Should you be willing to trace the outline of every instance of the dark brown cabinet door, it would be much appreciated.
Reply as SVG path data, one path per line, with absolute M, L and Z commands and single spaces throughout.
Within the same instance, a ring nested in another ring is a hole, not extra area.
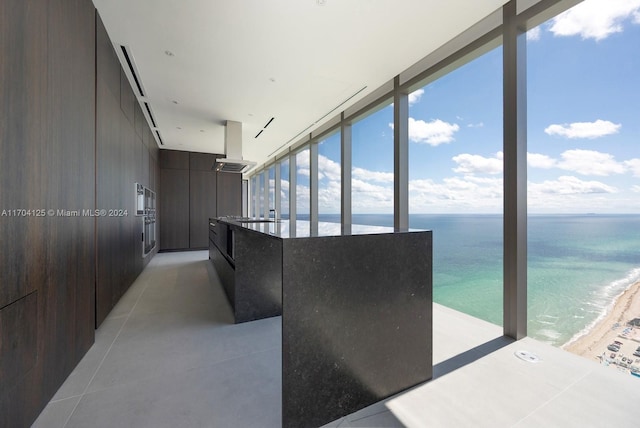
M 216 158 L 221 157 L 221 155 L 212 154 L 206 153 L 190 153 L 189 156 L 189 169 L 192 171 L 204 171 L 215 172 L 213 168 Z
M 216 195 L 217 191 L 216 180 L 216 173 L 213 171 L 206 171 L 190 170 L 189 214 L 190 218 L 190 248 L 195 249 L 208 247 L 208 221 L 210 217 L 216 217 Z
M 159 210 L 160 250 L 206 249 L 208 245 L 208 222 L 209 218 L 225 215 L 241 215 L 242 206 L 241 199 L 242 174 L 216 173 L 212 168 L 216 159 L 222 155 L 207 153 L 194 153 L 171 150 L 159 150 L 159 159 L 161 177 L 158 192 L 160 196 Z M 187 182 L 186 186 L 182 182 L 186 178 Z M 181 183 L 173 182 L 180 179 Z
M 161 169 L 176 169 L 189 170 L 189 152 L 184 152 L 172 150 L 160 150 L 159 155 L 159 165 Z
M 121 108 L 125 116 L 132 126 L 135 122 L 135 106 L 136 102 L 135 95 L 124 72 L 124 70 L 120 69 L 120 93 Z
M 242 214 L 242 175 L 234 173 L 217 173 L 217 216 L 225 216 L 234 215 L 238 216 Z
M 0 2 L 0 169 L 0 208 L 7 210 L 79 210 L 93 208 L 95 201 L 95 10 L 89 0 L 44 1 L 4 0 Z M 29 427 L 92 344 L 94 339 L 95 220 L 80 216 L 69 217 L 41 214 L 3 217 L 0 223 L 0 427 Z
M 176 169 L 161 169 L 160 174 L 160 194 L 159 207 L 161 224 L 159 238 L 160 236 L 160 250 L 168 250 L 185 249 L 189 248 L 189 171 Z
M 156 177 L 158 173 L 158 168 L 157 161 L 150 153 L 149 160 L 149 188 L 155 192 L 158 193 L 157 182 Z
M 142 173 L 142 180 L 141 184 L 148 187 L 151 187 L 150 172 L 151 168 L 150 157 L 149 151 L 146 145 L 141 144 L 142 152 L 142 163 L 141 167 Z

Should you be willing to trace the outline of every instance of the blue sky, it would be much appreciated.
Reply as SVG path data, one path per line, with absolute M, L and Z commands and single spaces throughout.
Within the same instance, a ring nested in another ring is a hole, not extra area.
M 640 213 L 640 0 L 585 0 L 581 4 L 528 32 L 528 196 L 530 213 Z M 418 90 L 410 95 L 410 213 L 502 213 L 502 51 L 499 47 Z M 393 106 L 386 106 L 353 126 L 353 213 L 393 213 Z M 334 134 L 319 145 L 319 204 L 321 213 L 336 213 L 340 211 L 339 134 Z M 308 164 L 298 159 L 298 178 L 300 205 L 307 206 Z

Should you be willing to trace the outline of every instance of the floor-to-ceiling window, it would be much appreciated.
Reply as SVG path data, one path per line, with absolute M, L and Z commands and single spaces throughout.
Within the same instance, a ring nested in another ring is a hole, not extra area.
M 341 150 L 340 131 L 328 137 L 323 139 L 318 142 L 318 205 L 319 221 L 326 224 L 322 227 L 329 230 L 320 230 L 320 234 L 329 233 L 339 233 L 340 227 L 335 228 L 325 223 L 340 223 L 341 201 Z
M 353 224 L 369 224 L 383 226 L 393 226 L 394 198 L 394 171 L 393 110 L 392 105 L 386 104 L 365 117 L 354 122 L 352 127 L 352 202 Z
M 267 210 L 266 215 L 275 215 L 269 211 L 275 209 L 275 170 L 276 166 L 272 164 L 272 166 L 268 168 L 267 173 L 268 182 L 267 180 L 268 190 L 268 206 Z
M 296 236 L 301 237 L 310 235 L 310 152 L 309 148 L 305 148 L 296 154 L 296 214 L 297 218 L 296 225 Z
M 257 194 L 258 188 L 258 175 L 253 175 L 250 180 L 251 205 L 250 208 L 250 216 L 255 217 L 258 215 L 258 198 Z
M 529 263 L 529 334 L 556 345 L 565 343 L 574 328 L 602 315 L 614 299 L 610 295 L 640 278 L 640 266 L 631 267 L 638 258 L 637 220 L 640 206 L 639 102 L 637 48 L 639 44 L 640 6 L 636 1 L 620 2 L 588 0 L 527 33 L 528 114 L 527 118 L 528 158 Z M 434 230 L 434 300 L 498 324 L 502 322 L 502 274 L 503 256 L 503 123 L 503 104 L 502 47 L 481 54 L 437 78 L 429 79 L 409 96 L 409 226 Z M 376 106 L 352 122 L 351 203 L 354 223 L 393 225 L 393 108 Z M 331 199 L 337 183 L 325 171 L 327 167 L 342 168 L 342 162 L 328 143 L 338 134 L 318 142 L 318 211 L 321 220 L 334 214 L 340 198 Z M 298 219 L 309 220 L 309 155 L 299 153 L 295 170 Z M 586 288 L 594 299 L 575 300 L 580 287 L 567 286 L 569 277 L 583 285 L 586 279 L 600 281 Z M 282 172 L 283 215 L 286 211 L 288 172 Z M 564 298 L 585 304 L 575 312 L 561 310 L 568 305 Z M 596 273 L 600 259 L 609 265 Z M 613 235 L 626 239 L 611 243 Z M 507 209 L 508 219 L 514 218 Z
M 280 171 L 280 208 L 281 210 L 280 215 L 282 219 L 289 219 L 289 203 L 290 205 L 289 194 L 290 189 L 289 184 L 289 159 L 285 158 L 280 161 L 279 165 Z
M 502 148 L 503 144 L 502 93 L 502 47 L 497 47 L 409 94 L 409 224 L 412 228 L 433 230 L 434 248 L 434 301 L 497 324 L 502 324 L 502 271 L 503 171 Z
M 258 174 L 258 188 L 257 203 L 258 201 L 257 208 L 257 217 L 265 217 L 265 172 L 263 171 Z
M 572 342 L 569 348 L 590 358 L 603 357 L 603 361 L 621 363 L 621 356 L 612 357 L 606 343 L 597 345 L 592 333 L 598 324 L 613 337 L 623 334 L 626 322 L 640 314 L 623 313 L 622 318 L 607 319 L 607 315 L 621 310 L 628 302 L 618 299 L 618 310 L 614 306 L 617 296 L 640 279 L 640 2 L 636 1 L 589 0 L 584 2 L 527 32 L 528 130 L 528 250 L 529 336 L 559 346 Z M 629 355 L 638 345 L 616 337 L 626 345 L 618 352 Z M 583 336 L 581 343 L 573 340 Z

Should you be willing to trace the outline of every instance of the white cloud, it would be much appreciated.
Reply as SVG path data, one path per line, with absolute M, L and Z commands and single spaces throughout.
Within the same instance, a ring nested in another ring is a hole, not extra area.
M 572 171 L 584 175 L 608 176 L 612 174 L 619 174 L 624 173 L 626 169 L 623 163 L 615 161 L 614 157 L 610 154 L 589 150 L 576 149 L 566 151 L 561 154 L 562 159 L 557 166 L 562 169 Z
M 531 29 L 527 31 L 526 36 L 528 41 L 536 41 L 540 39 L 541 31 L 540 25 Z
M 327 178 L 327 179 L 332 181 L 334 180 L 339 181 L 341 178 L 341 169 L 340 164 L 322 155 L 318 155 L 318 173 L 319 179 Z
M 463 154 L 457 155 L 451 159 L 458 164 L 458 167 L 454 168 L 453 171 L 458 173 L 469 174 L 483 173 L 484 174 L 500 174 L 503 170 L 503 152 L 498 152 L 494 158 L 487 158 L 479 155 Z
M 634 186 L 633 185 L 631 189 L 632 191 L 633 192 L 640 193 L 640 185 L 635 185 Z
M 388 212 L 390 208 L 393 208 L 393 186 L 383 186 L 370 183 L 359 179 L 353 178 L 352 183 L 352 204 L 354 212 Z
M 394 179 L 394 174 L 391 172 L 386 172 L 372 171 L 357 167 L 354 167 L 352 171 L 353 178 L 356 179 L 366 181 L 370 181 L 382 183 L 393 183 Z
M 476 124 L 468 124 L 467 127 L 470 128 L 482 128 L 484 127 L 484 123 L 482 122 L 480 122 Z
M 594 122 L 579 122 L 568 124 L 552 124 L 543 131 L 549 135 L 557 135 L 572 139 L 577 138 L 587 138 L 591 139 L 614 134 L 618 132 L 621 127 L 621 124 L 615 124 L 612 122 L 598 119 Z
M 298 212 L 303 213 L 308 213 L 310 209 L 310 190 L 309 186 L 301 185 L 298 183 L 296 187 L 296 203 Z
M 304 168 L 299 166 L 297 170 L 297 173 L 300 175 L 310 177 L 310 169 L 305 167 Z
M 318 190 L 318 206 L 321 213 L 327 213 L 331 212 L 336 213 L 340 213 L 341 201 L 341 186 L 339 181 L 331 181 L 325 186 L 320 186 Z
M 409 105 L 412 105 L 420 101 L 421 97 L 424 93 L 424 89 L 418 89 L 408 95 L 408 101 Z
M 606 193 L 616 193 L 618 189 L 597 181 L 585 181 L 573 176 L 562 176 L 555 180 L 545 181 L 541 183 L 528 183 L 528 190 L 535 197 L 535 193 L 542 194 L 567 195 L 583 194 Z
M 623 31 L 623 22 L 630 17 L 636 25 L 640 20 L 640 0 L 586 0 L 554 18 L 549 29 L 556 36 L 572 36 L 579 35 L 584 39 L 590 39 L 601 40 L 607 38 L 609 35 Z
M 625 166 L 631 171 L 635 177 L 640 177 L 640 158 L 636 158 L 624 162 Z
M 415 212 L 432 212 L 436 211 L 445 212 L 500 212 L 502 208 L 502 195 L 503 187 L 501 178 L 455 177 L 450 177 L 438 182 L 429 179 L 423 180 L 410 180 L 409 185 L 409 193 L 411 210 Z
M 555 167 L 557 162 L 556 160 L 546 155 L 534 153 L 527 153 L 527 161 L 529 166 L 534 168 L 549 169 Z
M 437 146 L 444 143 L 449 143 L 455 140 L 454 139 L 453 134 L 459 130 L 459 125 L 450 123 L 437 119 L 427 122 L 415 119 L 410 117 L 408 125 L 409 139 L 414 142 L 419 143 L 425 143 L 433 146 Z M 393 123 L 389 126 L 393 128 Z

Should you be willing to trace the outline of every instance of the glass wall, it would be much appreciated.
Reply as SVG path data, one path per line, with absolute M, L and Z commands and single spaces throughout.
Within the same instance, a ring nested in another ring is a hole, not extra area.
M 258 187 L 258 175 L 252 175 L 250 182 L 250 195 L 251 193 L 250 201 L 251 199 L 250 214 L 248 214 L 252 217 L 257 217 L 258 207 L 257 191 Z
M 282 219 L 289 219 L 289 208 L 290 204 L 289 193 L 290 189 L 289 182 L 289 158 L 285 158 L 280 161 L 279 165 L 280 169 L 280 194 L 281 212 L 279 213 Z
M 296 237 L 310 236 L 310 152 L 309 148 L 306 148 L 296 154 L 296 214 L 297 218 L 296 227 Z
M 394 198 L 394 172 L 393 106 L 388 104 L 365 117 L 352 124 L 352 218 L 353 224 L 367 224 L 383 226 L 393 226 Z
M 413 228 L 434 230 L 434 301 L 497 324 L 502 323 L 503 189 L 502 48 L 499 47 L 471 61 L 410 94 L 409 99 L 409 225 Z
M 633 2 L 582 2 L 570 10 L 527 32 L 527 118 L 526 122 L 527 140 L 528 261 L 529 335 L 555 345 L 564 345 L 603 316 L 625 289 L 640 281 L 640 136 L 640 102 L 639 55 L 633 55 L 640 44 L 640 7 Z M 503 155 L 503 48 L 498 46 L 438 78 L 431 78 L 409 96 L 409 225 L 413 228 L 434 230 L 434 301 L 497 324 L 502 322 L 504 196 Z M 368 112 L 352 122 L 352 224 L 393 225 L 394 157 L 392 105 L 370 106 Z M 320 220 L 338 219 L 340 210 L 340 136 L 338 132 L 318 142 L 318 211 Z M 296 154 L 296 206 L 299 220 L 309 221 L 309 149 Z M 281 163 L 281 188 L 283 218 L 288 214 L 289 166 L 286 160 Z M 299 226 L 298 236 L 309 234 L 308 225 Z M 509 268 L 520 268 L 509 258 Z
M 274 165 L 268 168 L 267 175 L 268 179 L 267 184 L 268 182 L 268 205 L 266 209 L 266 216 L 271 215 L 273 216 L 273 213 L 269 213 L 271 209 L 275 209 L 275 170 L 276 166 Z
M 341 201 L 341 140 L 340 131 L 318 142 L 318 210 L 320 222 L 327 222 L 340 223 Z
M 597 320 L 605 319 L 607 331 L 617 320 L 606 321 L 605 315 L 616 301 L 624 307 L 626 303 L 617 297 L 640 279 L 640 58 L 637 48 L 640 44 L 640 8 L 636 2 L 599 2 L 597 8 L 585 2 L 527 32 L 527 68 L 528 90 L 527 108 L 528 170 L 528 245 L 529 335 L 559 347 L 588 332 Z M 585 355 L 591 359 L 604 355 L 613 362 L 610 351 L 604 346 Z M 624 314 L 622 325 L 638 314 Z M 620 353 L 633 352 L 637 346 L 620 349 Z M 580 347 L 580 341 L 573 341 L 571 346 Z
M 258 198 L 257 213 L 257 217 L 264 217 L 265 215 L 265 173 L 263 170 L 258 176 Z

